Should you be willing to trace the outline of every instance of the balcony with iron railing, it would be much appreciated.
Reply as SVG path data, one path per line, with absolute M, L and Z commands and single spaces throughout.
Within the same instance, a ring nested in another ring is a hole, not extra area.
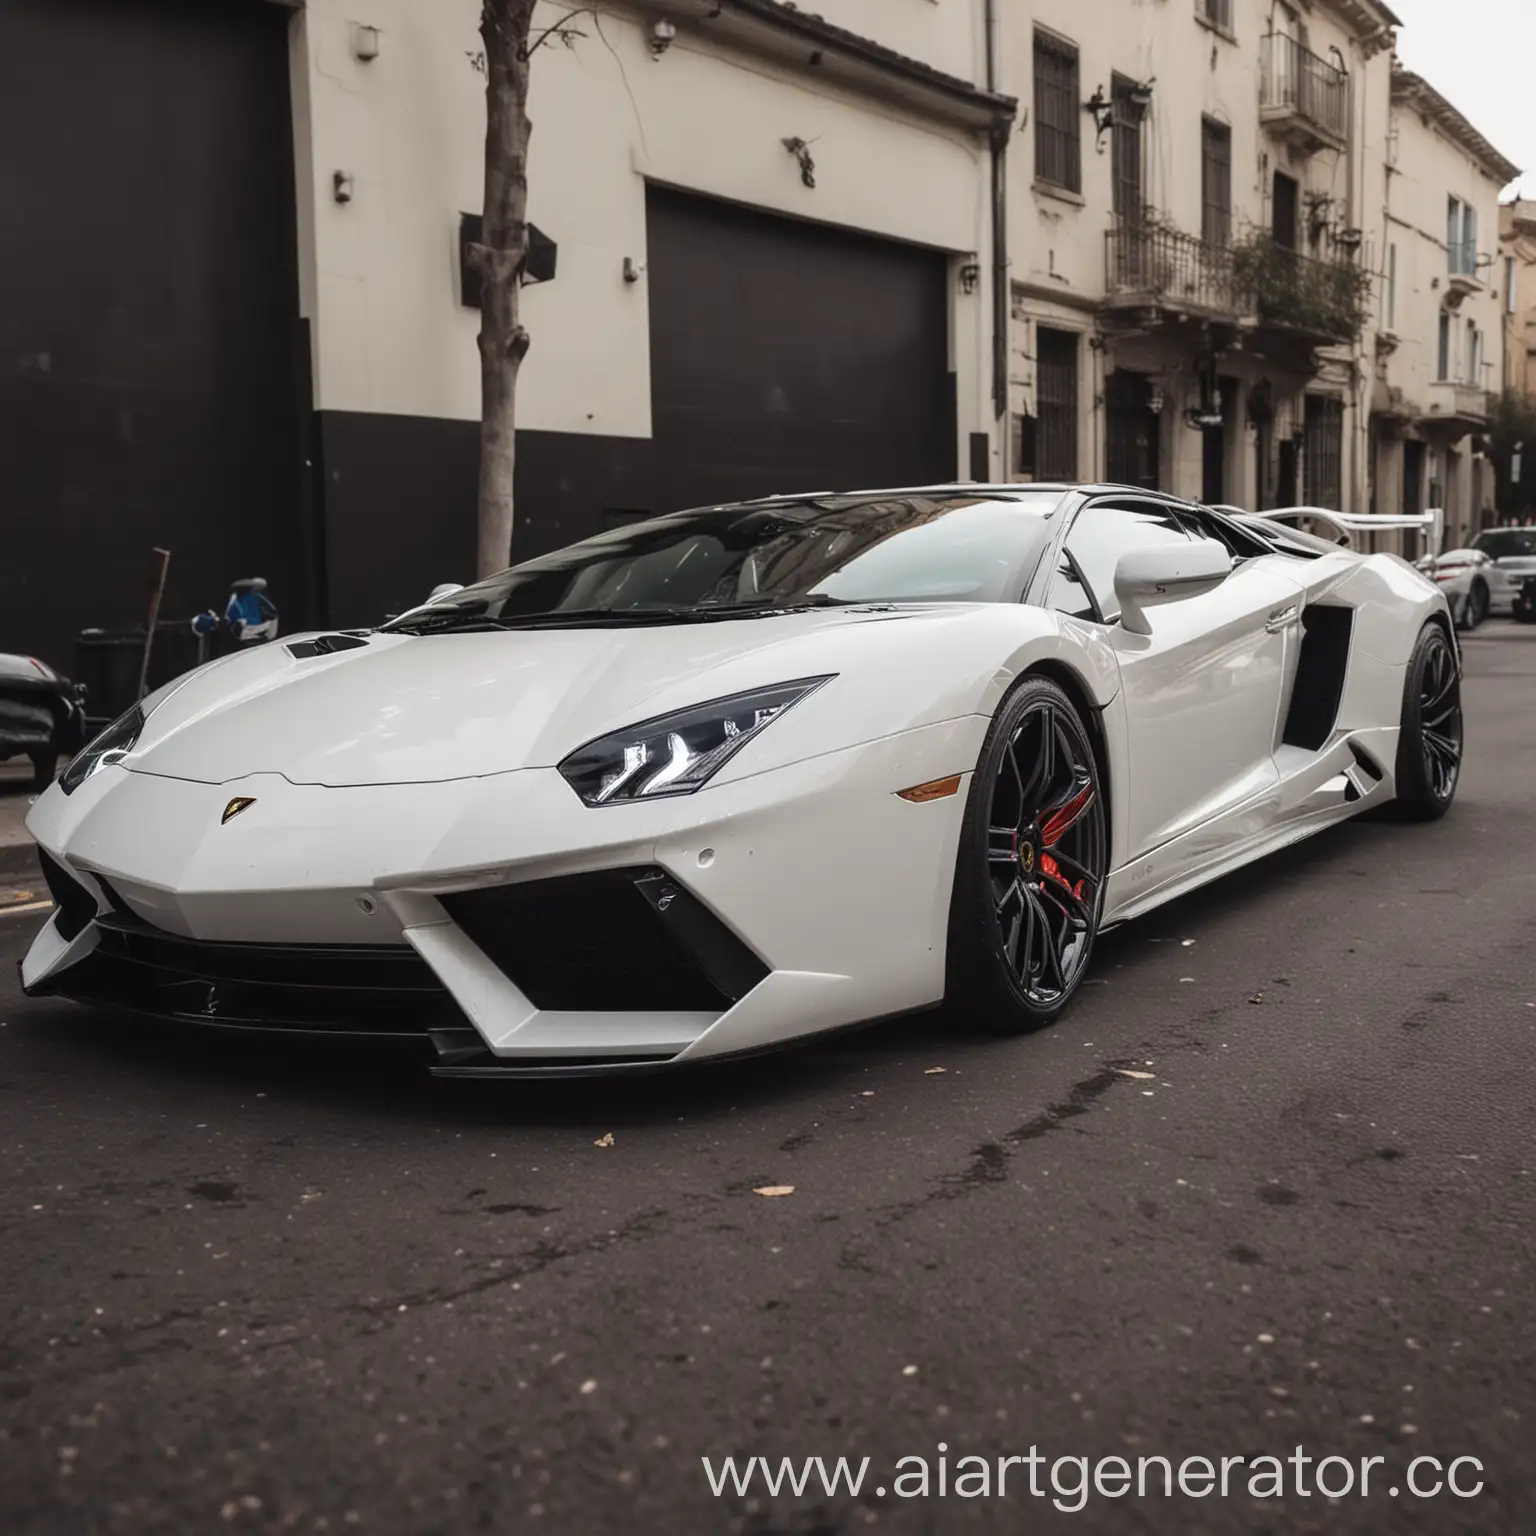
M 1145 219 L 1120 221 L 1106 233 L 1108 305 L 1113 309 L 1171 309 L 1236 320 L 1243 307 L 1234 279 L 1233 252 L 1228 246 L 1208 243 L 1151 217 Z
M 1284 247 L 1263 231 L 1251 231 L 1231 243 L 1212 244 L 1177 229 L 1155 215 L 1144 219 L 1119 221 L 1106 235 L 1108 310 L 1197 316 L 1271 331 L 1310 347 L 1349 344 L 1358 338 L 1369 315 L 1371 274 L 1347 255 L 1328 261 Z
M 1238 242 L 1232 252 L 1235 286 L 1263 326 L 1318 345 L 1342 345 L 1358 339 L 1368 317 L 1371 291 L 1370 273 L 1352 259 L 1322 260 L 1285 247 L 1263 232 L 1253 232 Z
M 1344 69 L 1315 54 L 1296 38 L 1282 33 L 1271 33 L 1262 40 L 1262 76 L 1261 117 L 1267 126 L 1310 154 L 1321 148 L 1346 149 L 1350 136 L 1350 77 Z

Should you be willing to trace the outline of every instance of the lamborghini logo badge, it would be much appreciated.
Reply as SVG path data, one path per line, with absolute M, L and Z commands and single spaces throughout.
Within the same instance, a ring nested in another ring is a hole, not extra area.
M 227 823 L 255 803 L 254 797 L 237 797 L 230 800 L 225 807 L 221 817 L 221 825 Z

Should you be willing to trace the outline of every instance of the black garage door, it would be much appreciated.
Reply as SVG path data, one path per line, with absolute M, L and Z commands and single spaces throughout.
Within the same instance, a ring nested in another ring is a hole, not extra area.
M 166 612 L 180 619 L 223 601 L 232 577 L 263 574 L 291 617 L 296 599 L 296 301 L 287 25 L 291 12 L 263 0 L 4 0 L 0 5 L 0 364 L 0 650 L 34 650 L 68 667 L 79 627 L 143 622 L 154 545 L 173 550 Z
M 732 205 L 655 188 L 647 193 L 655 490 L 658 506 L 672 507 L 783 492 L 924 484 L 951 480 L 956 472 L 956 411 L 948 367 L 947 262 L 942 254 L 740 209 Z

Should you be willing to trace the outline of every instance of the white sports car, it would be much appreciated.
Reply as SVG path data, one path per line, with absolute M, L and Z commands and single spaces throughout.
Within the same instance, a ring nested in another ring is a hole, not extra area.
M 1459 653 L 1443 593 L 1396 556 L 1363 556 L 1280 526 L 1121 487 L 963 486 L 790 497 L 683 512 L 611 532 L 440 597 L 374 631 L 309 634 L 215 662 L 150 696 L 84 749 L 28 817 L 57 906 L 23 961 L 25 989 L 202 1023 L 417 1038 L 444 1075 L 610 1070 L 702 1061 L 944 1003 L 965 1021 L 1015 1031 L 1055 1018 L 1084 978 L 1096 933 L 1329 825 L 1391 801 L 1408 818 L 1438 818 L 1455 796 L 1462 754 Z

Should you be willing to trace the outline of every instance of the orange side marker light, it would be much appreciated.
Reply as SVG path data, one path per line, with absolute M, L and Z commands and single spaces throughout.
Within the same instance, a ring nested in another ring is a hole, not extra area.
M 927 782 L 898 792 L 899 797 L 913 803 L 922 803 L 952 796 L 958 793 L 963 775 L 956 774 L 942 779 Z

